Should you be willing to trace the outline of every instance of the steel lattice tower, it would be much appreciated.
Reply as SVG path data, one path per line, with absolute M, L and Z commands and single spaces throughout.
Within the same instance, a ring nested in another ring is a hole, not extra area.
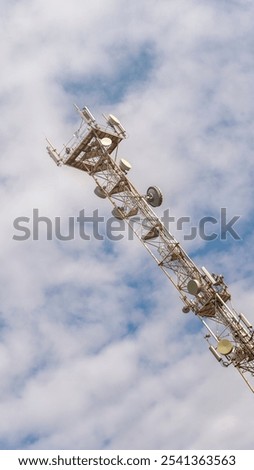
M 110 114 L 105 120 L 105 125 L 98 124 L 87 107 L 80 109 L 75 106 L 82 119 L 81 124 L 78 130 L 59 153 L 48 140 L 47 151 L 57 165 L 67 165 L 88 173 L 96 183 L 95 194 L 102 198 L 108 198 L 114 207 L 112 212 L 115 217 L 125 221 L 154 259 L 156 263 L 176 288 L 184 305 L 182 309 L 184 313 L 193 312 L 200 320 L 207 330 L 205 337 L 209 345 L 209 349 L 218 361 L 226 368 L 231 364 L 236 368 L 252 391 L 254 393 L 254 331 L 252 326 L 245 316 L 236 312 L 229 302 L 231 297 L 222 275 L 211 274 L 203 267 L 199 269 L 153 211 L 152 208 L 161 205 L 162 197 L 160 190 L 154 186 L 149 187 L 145 196 L 141 195 L 128 179 L 127 174 L 132 166 L 125 160 L 117 161 L 117 153 L 118 147 L 122 140 L 126 138 L 126 131 L 116 117 Z

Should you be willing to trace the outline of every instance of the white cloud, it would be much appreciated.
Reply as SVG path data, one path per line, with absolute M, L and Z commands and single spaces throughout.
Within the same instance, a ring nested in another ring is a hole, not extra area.
M 199 238 L 183 244 L 188 251 L 197 252 L 197 261 L 212 270 L 219 270 L 230 278 L 237 306 L 252 319 L 252 228 L 253 76 L 252 50 L 254 9 L 252 2 L 200 2 L 195 0 L 126 2 L 117 0 L 69 1 L 2 1 L 0 101 L 1 117 L 0 189 L 2 206 L 1 240 L 0 387 L 0 440 L 2 448 L 112 448 L 116 449 L 209 448 L 252 448 L 249 433 L 253 420 L 249 414 L 253 397 L 235 370 L 221 368 L 208 351 L 195 319 L 183 316 L 177 294 L 138 242 L 125 239 L 116 243 L 96 240 L 84 241 L 77 236 L 71 241 L 46 240 L 41 228 L 39 240 L 14 241 L 13 220 L 18 217 L 30 217 L 27 226 L 32 230 L 33 208 L 38 208 L 41 215 L 52 219 L 61 215 L 63 234 L 68 227 L 68 217 L 77 217 L 82 208 L 89 216 L 96 207 L 101 215 L 109 216 L 110 209 L 106 201 L 98 201 L 93 193 L 93 184 L 86 175 L 68 168 L 57 168 L 46 155 L 45 134 L 60 148 L 79 124 L 71 104 L 77 98 L 89 106 L 94 114 L 111 112 L 119 116 L 130 136 L 121 146 L 121 154 L 133 163 L 131 179 L 142 193 L 151 183 L 161 186 L 164 196 L 164 208 L 169 206 L 174 216 L 190 215 L 194 221 L 205 215 L 217 215 L 222 207 L 227 207 L 229 217 L 238 214 L 250 224 L 241 224 L 241 241 L 204 242 Z M 176 235 L 182 242 L 183 232 Z

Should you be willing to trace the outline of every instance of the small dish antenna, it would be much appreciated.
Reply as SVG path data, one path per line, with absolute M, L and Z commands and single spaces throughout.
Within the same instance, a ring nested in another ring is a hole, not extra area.
M 122 220 L 124 219 L 124 215 L 122 211 L 121 212 L 121 208 L 117 208 L 115 207 L 112 211 L 112 215 L 116 218 Z
M 105 147 L 107 148 L 108 147 L 112 144 L 112 140 L 108 137 L 102 137 L 104 138 L 100 139 L 100 143 Z
M 97 186 L 96 187 L 94 190 L 95 195 L 103 199 L 107 198 L 106 197 L 106 194 L 104 190 L 101 187 Z
M 155 186 L 152 186 L 147 189 L 146 197 L 146 201 L 153 207 L 157 207 L 161 205 L 163 200 L 163 196 L 159 188 Z
M 217 346 L 217 350 L 220 354 L 227 355 L 231 353 L 233 349 L 233 345 L 230 341 L 226 339 L 223 339 L 219 341 Z
M 187 289 L 190 294 L 196 296 L 200 291 L 200 286 L 201 288 L 199 281 L 195 279 L 190 279 L 187 285 Z
M 126 160 L 125 159 L 121 159 L 119 163 L 120 168 L 126 173 L 132 168 L 131 164 Z
M 186 314 L 190 312 L 190 307 L 186 305 L 182 308 L 182 312 L 185 314 Z

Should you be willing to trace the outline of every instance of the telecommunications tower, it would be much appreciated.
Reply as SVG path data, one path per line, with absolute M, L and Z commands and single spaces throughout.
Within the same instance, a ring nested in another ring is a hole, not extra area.
M 132 167 L 127 160 L 117 158 L 118 147 L 122 140 L 126 138 L 126 131 L 120 122 L 114 115 L 104 116 L 105 125 L 98 124 L 87 107 L 80 109 L 75 105 L 77 111 L 81 117 L 81 123 L 78 130 L 59 153 L 48 140 L 47 152 L 57 165 L 67 165 L 86 172 L 94 179 L 96 186 L 94 192 L 99 198 L 108 198 L 113 206 L 112 214 L 118 219 L 124 220 L 130 227 L 164 273 L 178 291 L 183 304 L 182 313 L 194 312 L 206 329 L 205 338 L 213 355 L 222 366 L 227 367 L 232 364 L 241 375 L 253 393 L 254 391 L 254 328 L 242 313 L 238 313 L 229 303 L 231 296 L 224 282 L 223 276 L 211 273 L 204 267 L 198 268 L 171 233 L 166 228 L 151 208 L 160 206 L 162 202 L 162 194 L 156 186 L 150 186 L 145 195 L 141 195 L 128 179 L 127 174 Z

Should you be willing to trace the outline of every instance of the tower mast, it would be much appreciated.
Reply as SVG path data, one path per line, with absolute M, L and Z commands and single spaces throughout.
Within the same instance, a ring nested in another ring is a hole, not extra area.
M 182 313 L 193 312 L 206 328 L 205 338 L 214 357 L 225 367 L 232 364 L 241 375 L 250 389 L 254 393 L 254 332 L 253 327 L 244 315 L 235 311 L 229 304 L 231 296 L 222 276 L 209 273 L 205 267 L 198 268 L 174 237 L 154 212 L 152 208 L 159 206 L 162 202 L 162 194 L 156 186 L 150 186 L 145 195 L 141 195 L 128 179 L 127 174 L 131 167 L 128 161 L 116 158 L 118 147 L 122 140 L 126 138 L 126 131 L 118 119 L 111 114 L 105 118 L 105 125 L 98 124 L 88 108 L 80 109 L 75 105 L 77 111 L 82 119 L 80 127 L 63 149 L 59 153 L 48 140 L 47 151 L 58 166 L 67 165 L 88 173 L 95 181 L 95 194 L 102 198 L 108 198 L 113 206 L 112 214 L 118 219 L 125 221 L 153 258 L 157 264 L 178 291 L 183 304 Z

